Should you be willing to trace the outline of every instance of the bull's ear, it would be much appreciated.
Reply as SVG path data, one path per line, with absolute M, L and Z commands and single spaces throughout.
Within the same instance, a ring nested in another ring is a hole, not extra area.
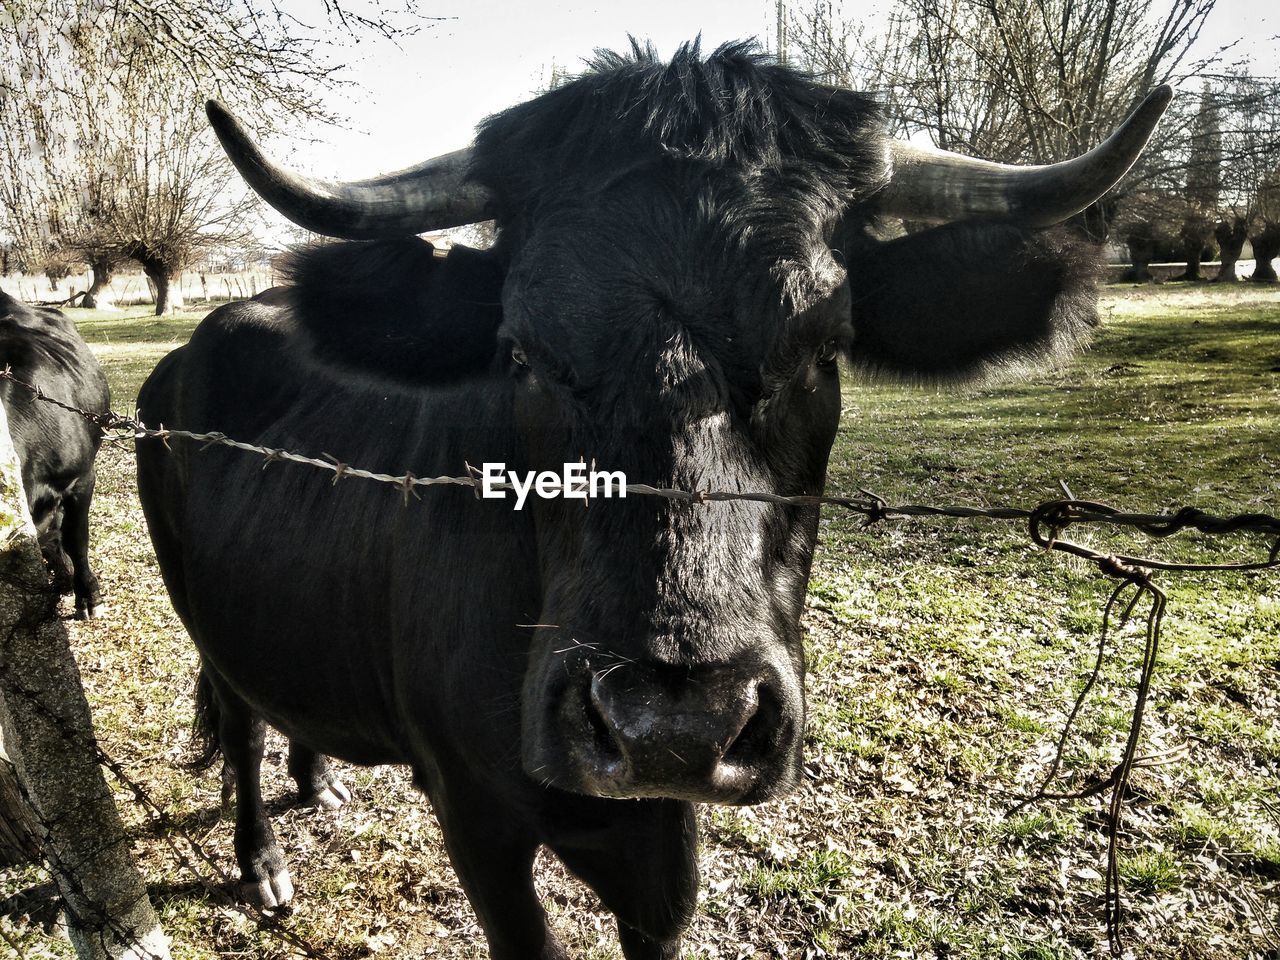
M 856 368 L 915 381 L 943 381 L 982 378 L 1068 352 L 1085 343 L 1097 322 L 1096 287 L 1100 258 L 1097 249 L 1062 230 L 1029 231 L 1008 223 L 970 222 L 950 224 L 886 242 L 864 240 L 846 245 L 852 292 L 851 358 Z
M 437 383 L 469 376 L 488 366 L 496 349 L 496 332 L 501 320 L 501 293 L 505 272 L 499 255 L 455 245 L 446 257 L 423 240 L 408 238 L 360 243 L 333 243 L 293 253 L 284 270 L 293 283 L 289 292 L 296 323 L 304 331 L 313 356 L 324 363 L 411 384 Z

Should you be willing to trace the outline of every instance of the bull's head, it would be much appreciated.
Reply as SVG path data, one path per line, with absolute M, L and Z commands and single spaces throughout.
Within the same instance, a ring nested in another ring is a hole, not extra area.
M 474 147 L 377 180 L 338 184 L 299 177 L 268 162 L 229 115 L 211 103 L 210 117 L 231 158 L 254 189 L 291 220 L 319 234 L 358 240 L 389 238 L 496 217 L 503 319 L 475 353 L 488 373 L 507 377 L 529 468 L 557 468 L 580 457 L 662 487 L 820 494 L 840 414 L 839 354 L 862 366 L 941 378 L 968 374 L 1009 353 L 1025 355 L 1075 341 L 1093 321 L 1092 295 L 1071 243 L 1056 233 L 1036 233 L 1081 211 L 1115 185 L 1135 161 L 1171 94 L 1156 89 L 1109 139 L 1080 158 L 1044 167 L 1006 166 L 886 141 L 869 98 L 813 82 L 735 45 L 704 59 L 691 47 L 663 65 L 644 54 L 606 58 L 593 74 L 486 121 Z M 592 504 L 550 500 L 535 506 L 542 605 L 522 688 L 522 757 L 531 778 L 570 790 L 608 796 L 658 796 L 748 804 L 778 794 L 798 778 L 804 718 L 803 655 L 799 623 L 818 524 L 817 509 L 744 502 L 699 506 L 644 497 Z M 883 244 L 862 226 L 887 215 L 949 224 Z M 931 261 L 932 280 L 916 270 L 917 260 Z

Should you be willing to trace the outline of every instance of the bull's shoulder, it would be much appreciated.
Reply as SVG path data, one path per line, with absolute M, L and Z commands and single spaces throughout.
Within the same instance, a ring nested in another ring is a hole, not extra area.
M 273 287 L 248 300 L 235 301 L 219 306 L 203 318 L 192 333 L 191 343 L 201 343 L 207 340 L 225 341 L 229 338 L 261 338 L 285 340 L 296 335 L 297 329 L 294 323 L 287 288 Z
M 216 381 L 229 376 L 233 382 L 242 382 L 249 378 L 264 377 L 269 380 L 290 376 L 288 359 L 297 355 L 299 330 L 286 288 L 274 287 L 250 299 L 223 304 L 206 315 L 196 326 L 186 344 L 167 355 L 148 381 L 156 380 L 162 371 L 166 376 Z
M 58 308 L 30 305 L 0 291 L 0 317 L 10 323 L 33 332 L 52 331 L 65 334 L 76 334 L 75 324 Z
M 501 319 L 502 259 L 495 253 L 456 246 L 445 255 L 417 237 L 385 241 L 333 243 L 301 250 L 290 257 L 285 269 L 292 282 L 289 295 L 296 324 L 316 358 L 325 364 L 411 383 L 431 382 L 464 376 L 487 364 L 494 352 L 496 331 Z
M 187 343 L 164 356 L 139 390 L 138 409 L 145 424 L 192 430 L 216 429 L 245 437 L 244 429 L 280 406 L 306 380 L 297 367 L 297 329 L 290 306 L 274 289 L 249 300 L 220 305 L 199 322 Z
M 138 402 L 145 421 L 193 429 L 217 429 L 246 438 L 283 415 L 305 391 L 323 386 L 325 397 L 349 396 L 356 406 L 371 385 L 383 392 L 386 384 L 414 388 L 455 380 L 487 367 L 495 349 L 497 327 L 501 319 L 500 292 L 502 272 L 494 255 L 455 246 L 447 257 L 438 256 L 428 243 L 414 239 L 329 244 L 294 252 L 285 266 L 287 285 L 215 309 L 197 326 L 188 343 L 166 357 L 143 386 Z

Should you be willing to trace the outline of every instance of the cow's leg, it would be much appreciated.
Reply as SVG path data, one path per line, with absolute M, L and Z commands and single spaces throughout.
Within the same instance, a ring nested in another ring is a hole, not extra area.
M 75 601 L 75 616 L 79 619 L 86 619 L 101 614 L 102 606 L 99 584 L 89 565 L 89 520 L 90 506 L 96 482 L 95 471 L 91 468 L 63 498 L 63 513 L 61 527 L 62 546 L 70 560 L 73 570 L 73 590 Z
M 60 503 L 56 503 L 51 506 L 43 506 L 32 515 L 37 529 L 38 541 L 43 558 L 50 573 L 52 587 L 56 590 L 59 595 L 72 592 L 74 575 L 71 562 L 64 550 L 61 530 L 62 510 Z
M 602 801 L 610 806 L 603 819 L 597 809 L 582 818 L 583 822 L 599 824 L 602 818 L 607 825 L 582 832 L 572 826 L 555 828 L 548 844 L 568 867 L 599 895 L 602 901 L 617 919 L 620 943 L 626 960 L 677 960 L 682 932 L 694 915 L 698 891 L 696 822 L 692 804 L 673 800 L 646 800 L 642 801 Z
M 451 780 L 446 791 L 427 789 L 442 830 L 445 845 L 460 882 L 486 936 L 491 960 L 569 960 L 566 951 L 550 930 L 533 885 L 532 868 L 539 841 L 527 829 L 513 820 L 512 811 L 480 789 L 456 789 L 457 783 Z M 419 785 L 425 785 L 425 778 L 418 776 Z
M 351 794 L 332 771 L 325 756 L 291 739 L 288 758 L 288 771 L 297 784 L 299 805 L 332 809 L 337 809 L 351 799 Z
M 218 737 L 226 761 L 233 771 L 236 793 L 234 847 L 241 876 L 239 894 L 246 901 L 265 908 L 281 906 L 292 900 L 293 888 L 283 853 L 267 817 L 261 793 L 260 770 L 264 747 L 265 725 L 252 711 L 247 704 L 210 673 L 210 677 L 218 704 Z
M 40 545 L 43 558 L 50 574 L 52 588 L 60 595 L 73 592 L 74 570 L 69 558 L 62 548 L 60 533 L 55 530 L 51 535 L 41 540 Z

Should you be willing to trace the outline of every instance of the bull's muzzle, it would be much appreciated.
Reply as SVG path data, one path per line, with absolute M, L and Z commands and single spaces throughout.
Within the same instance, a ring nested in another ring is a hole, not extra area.
M 576 792 L 609 797 L 665 797 L 695 801 L 747 805 L 782 794 L 794 785 L 799 767 L 803 707 L 797 684 L 788 685 L 778 671 L 765 667 L 652 667 L 627 663 L 603 669 L 581 669 L 548 705 L 551 717 L 545 733 L 561 747 L 550 751 L 552 781 Z

